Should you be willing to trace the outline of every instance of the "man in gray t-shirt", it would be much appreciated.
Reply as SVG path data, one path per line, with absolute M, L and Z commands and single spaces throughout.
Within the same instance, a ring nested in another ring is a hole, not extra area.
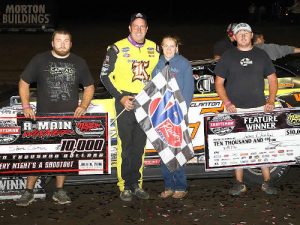
M 262 33 L 258 32 L 254 34 L 253 40 L 254 46 L 264 50 L 269 56 L 272 60 L 277 60 L 275 59 L 281 58 L 287 55 L 291 54 L 300 53 L 300 48 L 294 47 L 295 46 L 284 45 L 272 44 L 274 43 L 266 44 L 265 41 L 264 36 Z

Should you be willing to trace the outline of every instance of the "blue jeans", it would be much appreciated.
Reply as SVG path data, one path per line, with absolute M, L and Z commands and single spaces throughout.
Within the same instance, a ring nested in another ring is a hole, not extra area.
M 164 181 L 165 186 L 165 190 L 182 191 L 186 191 L 187 187 L 187 181 L 184 167 L 181 167 L 175 171 L 171 173 L 163 162 L 161 162 L 161 169 Z

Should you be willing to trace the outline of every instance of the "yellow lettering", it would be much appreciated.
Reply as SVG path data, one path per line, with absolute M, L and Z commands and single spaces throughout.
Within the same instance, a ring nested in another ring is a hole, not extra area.
M 195 122 L 197 123 L 189 123 L 189 127 L 193 129 L 192 133 L 191 134 L 191 138 L 194 139 L 197 133 L 200 126 L 200 122 Z
M 300 99 L 300 94 L 294 94 L 294 96 L 297 102 L 298 101 L 299 103 Z

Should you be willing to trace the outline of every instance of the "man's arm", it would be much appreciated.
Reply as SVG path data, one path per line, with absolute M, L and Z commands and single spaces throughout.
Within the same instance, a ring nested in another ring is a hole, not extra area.
M 125 95 L 119 92 L 114 86 L 111 80 L 110 79 L 110 75 L 113 70 L 114 70 L 116 59 L 117 61 L 117 55 L 119 51 L 117 47 L 118 46 L 112 45 L 108 50 L 101 70 L 100 79 L 105 87 L 114 98 L 122 104 L 127 111 L 133 110 L 134 106 L 133 101 L 134 97 Z
M 221 57 L 220 55 L 215 54 L 214 56 L 214 60 L 218 61 Z
M 80 104 L 76 109 L 74 113 L 74 117 L 79 117 L 85 113 L 94 95 L 94 89 L 95 91 L 94 85 L 90 85 L 86 87 L 84 87 L 84 89 L 82 99 Z
M 277 77 L 275 73 L 271 74 L 267 77 L 269 85 L 269 96 L 267 101 L 265 105 L 265 110 L 266 112 L 270 112 L 274 110 L 275 106 L 276 94 L 277 94 L 278 86 L 278 82 Z
M 271 43 L 269 44 L 263 44 L 255 45 L 259 48 L 263 49 L 269 56 L 272 60 L 274 60 L 287 56 L 287 55 L 296 53 L 295 51 L 295 47 L 286 45 L 280 45 Z
M 24 116 L 27 118 L 35 119 L 35 114 L 30 106 L 30 84 L 21 79 L 20 78 L 19 85 L 19 95 L 21 99 L 23 111 Z
M 296 48 L 295 46 L 294 51 L 295 55 L 296 53 L 300 53 L 300 48 Z
M 219 76 L 216 76 L 215 85 L 217 93 L 223 102 L 225 107 L 227 111 L 231 113 L 235 113 L 236 112 L 236 108 L 234 104 L 231 103 L 230 99 L 229 99 L 226 91 L 224 85 L 225 79 Z
M 111 45 L 113 46 L 110 46 L 105 57 L 105 59 L 103 63 L 100 75 L 100 79 L 102 83 L 112 96 L 118 101 L 120 101 L 121 100 L 123 96 L 114 86 L 111 80 L 110 81 L 110 76 L 111 72 L 113 72 L 117 58 L 117 55 L 119 51 L 117 47 L 115 45 Z

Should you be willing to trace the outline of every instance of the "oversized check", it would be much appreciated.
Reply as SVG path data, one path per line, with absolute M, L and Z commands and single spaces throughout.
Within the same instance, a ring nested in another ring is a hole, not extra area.
M 206 170 L 218 170 L 253 167 L 259 167 L 265 165 L 288 165 L 295 164 L 300 155 L 300 108 L 292 108 L 288 109 L 284 109 L 270 113 L 258 112 L 230 114 L 221 113 L 213 115 L 206 115 L 204 119 L 205 146 L 206 166 Z

